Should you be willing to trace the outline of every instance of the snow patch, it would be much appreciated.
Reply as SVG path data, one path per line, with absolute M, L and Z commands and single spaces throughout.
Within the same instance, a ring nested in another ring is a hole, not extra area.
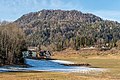
M 67 61 L 61 60 L 52 60 L 50 61 L 62 64 L 74 64 L 74 62 Z

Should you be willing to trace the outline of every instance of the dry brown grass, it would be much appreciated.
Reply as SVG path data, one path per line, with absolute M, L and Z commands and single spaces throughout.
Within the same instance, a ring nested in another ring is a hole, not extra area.
M 65 60 L 72 61 L 76 63 L 86 63 L 90 64 L 95 67 L 105 68 L 108 69 L 108 72 L 98 73 L 83 74 L 79 73 L 68 73 L 52 72 L 14 72 L 0 73 L 0 80 L 120 80 L 120 51 L 116 50 L 104 51 L 91 50 L 87 50 L 75 51 L 71 49 L 69 49 L 59 52 L 54 52 L 53 58 Z
M 106 78 L 103 76 L 104 77 L 94 76 L 89 76 L 91 75 L 87 76 L 89 75 L 85 76 L 87 75 L 83 75 L 76 73 L 66 73 L 52 72 L 10 72 L 8 73 L 0 73 L 0 80 L 112 80 L 112 78 L 110 79 L 111 78 Z
M 79 58 L 86 59 L 84 58 L 88 59 L 90 58 L 91 59 L 98 59 L 96 58 L 101 59 L 120 59 L 120 50 L 110 50 L 106 51 L 92 50 L 81 50 L 77 51 L 70 49 L 66 49 L 66 50 L 59 52 L 54 52 L 54 56 L 53 54 L 52 58 L 59 59 L 67 59 L 67 58 L 72 60 L 73 58 L 73 60 L 77 58 Z
M 97 75 L 98 74 L 94 75 L 88 75 L 94 77 L 98 76 L 97 77 L 99 78 L 100 77 L 104 79 L 101 80 L 105 79 L 106 80 L 106 79 L 111 80 L 109 79 L 116 80 L 120 80 L 120 50 L 111 50 L 107 51 L 91 50 L 86 50 L 76 51 L 67 49 L 67 50 L 59 52 L 55 52 L 54 56 L 52 57 L 55 58 L 65 60 L 72 61 L 76 63 L 80 63 L 79 64 L 83 63 L 87 63 L 93 66 L 93 67 L 97 67 L 104 68 L 108 69 L 108 72 L 105 72 L 101 74 Z M 86 75 L 87 77 L 89 76 L 87 75 Z M 104 76 L 104 78 L 102 77 Z

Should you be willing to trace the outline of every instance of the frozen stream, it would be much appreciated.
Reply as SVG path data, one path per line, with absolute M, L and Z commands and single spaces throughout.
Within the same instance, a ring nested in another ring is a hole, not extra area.
M 83 67 L 75 66 L 65 66 L 60 64 L 75 64 L 73 62 L 58 60 L 40 60 L 26 59 L 26 63 L 32 67 L 27 68 L 17 67 L 11 67 L 13 66 L 9 67 L 0 67 L 0 72 L 4 72 L 17 71 L 46 71 L 61 72 L 80 72 L 84 73 L 93 72 L 94 71 L 95 72 L 99 72 L 104 71 L 104 69 L 96 68 Z

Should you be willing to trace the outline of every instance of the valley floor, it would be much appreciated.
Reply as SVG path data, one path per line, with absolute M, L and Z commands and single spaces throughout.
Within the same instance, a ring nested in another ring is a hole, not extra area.
M 72 73 L 56 72 L 12 72 L 0 73 L 0 80 L 120 80 L 120 51 L 112 50 L 108 51 L 104 51 L 88 50 L 84 50 L 78 51 L 70 50 L 71 49 L 59 52 L 54 52 L 53 56 L 52 57 L 52 58 L 64 60 L 72 61 L 76 63 L 87 63 L 91 65 L 93 66 L 91 67 L 98 67 L 108 69 L 108 71 L 107 72 L 97 73 L 88 73 L 84 74 L 80 73 Z

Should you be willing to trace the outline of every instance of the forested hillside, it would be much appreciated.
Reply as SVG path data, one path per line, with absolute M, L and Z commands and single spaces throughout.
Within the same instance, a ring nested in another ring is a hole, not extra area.
M 116 42 L 119 43 L 118 41 L 120 40 L 120 24 L 117 22 L 106 20 L 101 19 L 101 18 L 89 13 L 83 13 L 79 11 L 73 10 L 69 11 L 61 10 L 41 10 L 41 11 L 29 13 L 24 15 L 15 21 L 14 23 L 17 23 L 23 29 L 27 36 L 27 41 L 29 46 L 38 46 L 38 45 L 42 46 L 47 47 L 53 50 L 62 50 L 66 48 L 70 47 L 77 50 L 81 48 L 82 47 L 87 47 L 94 46 L 99 47 L 106 46 L 110 48 L 115 47 L 117 46 Z

